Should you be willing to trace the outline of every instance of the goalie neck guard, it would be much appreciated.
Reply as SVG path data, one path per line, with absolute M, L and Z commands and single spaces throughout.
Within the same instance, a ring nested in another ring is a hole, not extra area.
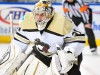
M 43 30 L 46 26 L 47 22 L 53 17 L 54 13 L 54 8 L 52 6 L 51 2 L 48 0 L 41 0 L 35 4 L 33 11 L 34 17 L 37 24 L 38 30 Z M 45 17 L 45 18 L 41 20 L 43 21 L 38 20 L 36 17 L 36 15 L 40 15 L 41 14 L 46 16 Z

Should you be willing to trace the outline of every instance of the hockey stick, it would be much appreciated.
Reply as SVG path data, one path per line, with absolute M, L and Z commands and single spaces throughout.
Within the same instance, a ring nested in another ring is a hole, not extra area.
M 24 54 L 22 54 L 21 53 L 19 54 L 19 57 L 17 53 L 20 53 L 18 52 L 18 48 L 16 48 L 17 50 L 15 51 L 15 45 L 11 44 L 8 46 L 8 48 L 5 53 L 2 55 L 2 57 L 0 58 L 0 75 L 3 74 L 4 72 L 2 72 L 2 69 L 5 69 L 5 75 L 6 73 L 11 73 L 11 70 L 13 71 L 16 67 L 19 66 L 20 64 L 15 65 L 16 64 L 16 62 L 14 62 L 16 59 L 17 63 L 21 63 L 22 60 L 20 60 L 18 58 L 25 57 L 23 59 L 26 59 L 27 58 L 27 55 Z M 11 26 L 11 29 L 10 30 L 11 32 L 10 33 L 11 33 L 11 42 L 13 38 L 13 35 L 14 35 L 14 30 L 13 30 L 13 19 L 12 19 L 12 14 L 9 15 L 9 19 L 10 19 L 10 26 Z M 9 54 L 13 53 L 13 56 Z M 12 67 L 9 69 L 9 67 Z M 12 52 L 10 53 L 10 52 Z M 15 57 L 17 57 L 15 58 Z M 12 69 L 14 69 L 12 70 Z M 12 48 L 13 47 L 13 48 Z M 12 51 L 11 50 L 12 50 Z M 8 55 L 9 55 L 9 56 Z M 18 60 L 19 60 L 19 61 Z M 8 65 L 8 66 L 7 65 Z M 7 67 L 6 66 L 7 66 Z
M 13 38 L 14 33 L 13 26 L 13 18 L 12 20 L 13 15 L 11 13 L 9 17 L 10 17 L 10 21 L 11 31 L 10 29 L 11 33 L 11 41 Z
M 7 60 L 3 61 L 6 56 L 9 55 L 9 48 L 10 48 L 10 45 L 8 47 L 5 53 L 3 54 L 2 58 L 0 58 L 0 66 L 3 63 Z M 10 26 L 11 26 L 10 33 L 11 33 L 11 40 L 13 39 L 13 33 L 14 31 L 13 31 L 13 19 L 12 19 L 12 14 L 9 15 L 9 19 L 10 19 Z M 1 14 L 1 12 L 0 13 Z M 8 60 L 8 59 L 7 59 Z M 3 62 L 2 61 L 3 61 Z

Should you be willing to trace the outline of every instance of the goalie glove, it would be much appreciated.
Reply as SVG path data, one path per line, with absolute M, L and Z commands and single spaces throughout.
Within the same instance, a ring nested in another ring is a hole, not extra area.
M 73 52 L 72 53 L 70 49 L 72 48 L 66 48 L 68 47 L 64 48 L 67 50 L 59 50 L 57 51 L 60 61 L 62 67 L 60 73 L 63 74 L 67 73 L 73 66 L 74 62 L 72 62 L 76 60 L 74 55 Z

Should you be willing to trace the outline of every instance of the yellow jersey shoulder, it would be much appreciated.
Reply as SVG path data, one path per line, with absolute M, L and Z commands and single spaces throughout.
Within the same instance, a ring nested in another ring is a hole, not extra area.
M 50 24 L 50 27 L 49 25 L 48 30 L 52 31 L 59 34 L 64 35 L 69 33 L 73 27 L 73 26 L 72 22 L 67 19 L 67 18 L 62 15 L 58 13 L 55 13 L 52 21 Z
M 26 12 L 26 14 L 24 15 L 22 20 L 20 20 L 19 25 L 22 29 L 37 29 L 34 17 L 32 12 Z

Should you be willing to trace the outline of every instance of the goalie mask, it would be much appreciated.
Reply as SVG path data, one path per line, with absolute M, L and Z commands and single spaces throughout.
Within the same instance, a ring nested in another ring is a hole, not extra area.
M 33 11 L 34 17 L 37 24 L 38 30 L 43 30 L 46 26 L 49 20 L 53 17 L 54 13 L 54 9 L 51 4 L 49 0 L 40 0 L 39 2 L 35 4 Z

